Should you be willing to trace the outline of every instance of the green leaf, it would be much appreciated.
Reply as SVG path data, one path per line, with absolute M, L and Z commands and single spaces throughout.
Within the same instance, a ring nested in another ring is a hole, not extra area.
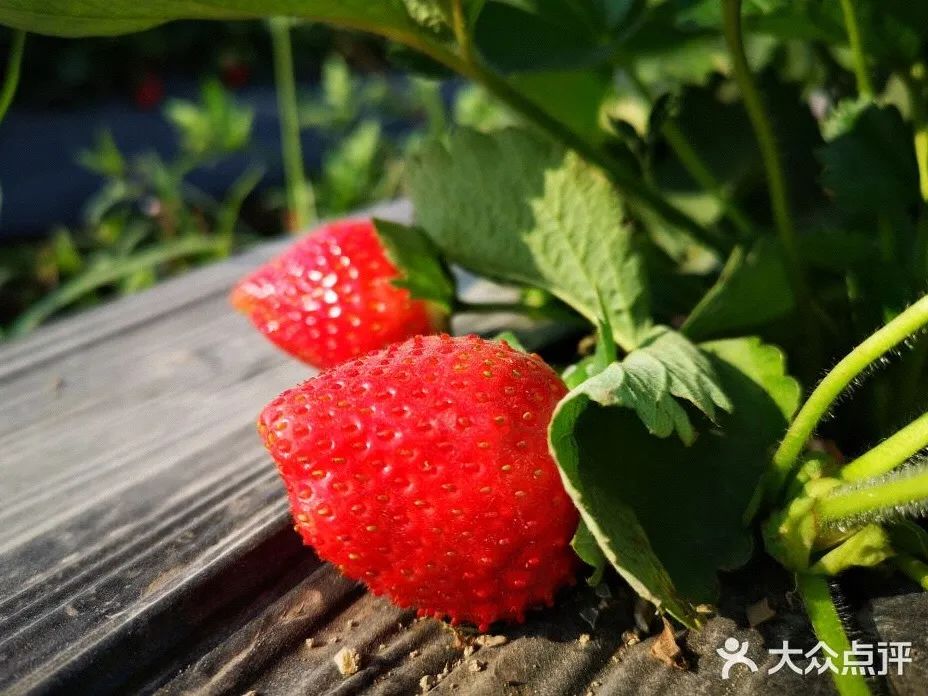
M 85 168 L 106 177 L 118 178 L 124 176 L 127 170 L 126 162 L 115 141 L 111 132 L 106 130 L 98 134 L 93 148 L 80 151 L 77 156 L 78 163 Z
M 200 103 L 177 99 L 169 100 L 164 108 L 166 118 L 178 132 L 181 147 L 190 155 L 199 158 L 222 155 L 240 150 L 246 146 L 250 138 L 254 114 L 250 108 L 238 106 L 232 96 L 218 80 L 210 80 L 201 87 Z
M 664 327 L 655 327 L 638 350 L 629 355 L 624 363 L 628 368 L 649 370 L 657 363 L 666 370 L 668 378 L 668 390 L 673 396 L 690 402 L 714 421 L 717 417 L 716 407 L 729 412 L 733 406 L 724 391 L 719 385 L 719 380 L 706 356 L 681 334 Z
M 605 64 L 611 52 L 611 33 L 616 25 L 609 23 L 623 18 L 599 0 L 489 0 L 485 5 L 474 28 L 475 43 L 483 58 L 497 70 L 504 73 L 526 71 L 579 68 Z
M 670 192 L 700 192 L 704 190 L 690 175 L 671 147 L 667 144 L 661 131 L 662 115 L 672 119 L 686 141 L 697 154 L 716 180 L 730 189 L 742 186 L 760 170 L 762 166 L 757 154 L 756 142 L 746 113 L 740 103 L 726 102 L 720 99 L 715 89 L 688 87 L 680 92 L 679 97 L 657 101 L 650 117 L 649 135 L 654 144 L 662 146 L 651 153 L 653 172 L 657 185 Z
M 593 143 L 601 141 L 605 135 L 599 121 L 600 108 L 611 89 L 611 73 L 607 70 L 556 70 L 542 72 L 538 71 L 518 73 L 508 76 L 508 81 L 518 90 L 574 132 Z
M 596 539 L 585 524 L 581 521 L 570 544 L 580 559 L 593 568 L 593 572 L 587 581 L 590 586 L 596 586 L 601 582 L 606 566 L 607 560 Z
M 403 0 L 404 5 L 411 18 L 420 26 L 430 31 L 438 33 L 447 32 L 452 24 L 450 1 L 444 0 Z
M 455 285 L 452 277 L 440 259 L 437 248 L 421 230 L 376 218 L 374 222 L 379 237 L 386 250 L 387 255 L 401 273 L 401 277 L 393 281 L 395 285 L 408 289 L 414 298 L 433 302 L 450 315 L 455 301 Z
M 478 19 L 486 3 L 486 0 L 463 0 L 464 11 L 469 25 L 473 26 Z
M 599 171 L 556 143 L 526 131 L 509 129 L 488 135 L 461 128 L 451 138 L 448 146 L 432 142 L 409 164 L 409 184 L 420 224 L 450 261 L 492 279 L 545 289 L 595 323 L 600 315 L 600 296 L 605 305 L 617 344 L 629 351 L 651 327 L 645 276 L 623 205 L 612 185 Z
M 56 265 L 59 273 L 64 276 L 74 275 L 82 269 L 84 262 L 70 232 L 65 228 L 61 228 L 56 230 L 53 236 L 51 245 Z
M 718 570 L 738 567 L 750 557 L 753 537 L 741 518 L 766 465 L 771 447 L 780 439 L 799 400 L 799 385 L 785 373 L 782 352 L 754 337 L 715 342 L 702 346 L 707 361 L 734 409 L 718 416 L 718 425 L 694 437 L 669 438 L 675 428 L 681 437 L 693 432 L 692 424 L 682 426 L 668 410 L 669 380 L 650 364 L 631 361 L 635 353 L 569 393 L 556 410 L 549 432 L 550 445 L 568 489 L 583 519 L 608 559 L 640 594 L 691 626 L 698 622 L 691 605 L 716 600 Z
M 928 532 L 917 523 L 910 520 L 903 519 L 894 523 L 888 529 L 894 548 L 912 555 L 921 559 L 928 559 Z
M 706 293 L 690 314 L 681 328 L 682 332 L 691 338 L 700 340 L 739 333 L 783 317 L 793 311 L 795 303 L 781 250 L 776 241 L 770 238 L 760 238 L 748 251 L 739 246 L 733 251 L 714 286 Z
M 919 200 L 917 164 L 912 146 L 912 131 L 895 107 L 870 105 L 855 114 L 851 112 L 840 126 L 832 126 L 840 134 L 820 149 L 819 157 L 824 166 L 823 184 L 834 196 L 838 206 L 848 213 L 887 213 L 905 210 Z
M 863 35 L 866 51 L 900 70 L 910 69 L 912 62 L 924 59 L 924 42 L 928 37 L 928 3 L 909 0 L 855 0 L 860 23 L 865 29 Z
M 338 141 L 337 146 L 325 155 L 323 161 L 323 175 L 319 185 L 319 195 L 329 213 L 345 213 L 356 208 L 365 202 L 365 197 L 372 187 L 378 159 L 383 147 L 383 137 L 380 123 L 372 119 L 365 119 Z
M 0 23 L 38 33 L 65 36 L 99 36 L 135 32 L 166 22 L 181 19 L 254 19 L 278 15 L 297 17 L 365 30 L 416 32 L 417 28 L 401 0 L 150 0 L 141 3 L 135 0 L 0 0 Z
M 770 35 L 785 40 L 798 40 L 817 41 L 829 44 L 846 44 L 846 32 L 839 2 L 775 2 L 770 11 L 763 13 L 753 13 L 745 19 L 745 24 L 750 32 Z
M 719 385 L 717 376 L 707 358 L 682 335 L 665 327 L 655 327 L 639 348 L 628 355 L 622 363 L 603 364 L 602 338 L 598 343 L 596 354 L 578 363 L 572 373 L 564 373 L 569 386 L 582 384 L 587 380 L 591 380 L 587 386 L 597 402 L 606 405 L 619 405 L 633 408 L 649 432 L 660 437 L 667 437 L 675 431 L 684 443 L 690 444 L 694 441 L 696 433 L 685 410 L 676 399 L 688 401 L 714 421 L 717 417 L 717 408 L 730 411 L 731 403 Z M 606 372 L 609 376 L 601 380 L 591 379 Z

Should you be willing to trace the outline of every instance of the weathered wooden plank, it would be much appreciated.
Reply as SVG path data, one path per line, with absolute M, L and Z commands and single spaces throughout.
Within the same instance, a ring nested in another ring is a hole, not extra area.
M 280 485 L 254 433 L 253 420 L 261 406 L 280 391 L 312 373 L 272 348 L 227 307 L 226 294 L 238 277 L 280 249 L 283 243 L 269 245 L 85 314 L 52 325 L 0 350 L 0 675 L 0 684 L 16 691 L 42 690 L 99 658 L 102 644 L 118 644 L 176 602 L 207 573 L 227 573 L 231 562 L 251 553 L 288 526 Z M 139 667 L 163 651 L 165 640 L 155 640 L 133 657 Z M 401 221 L 410 218 L 407 204 L 382 208 L 378 213 Z M 270 578 L 287 558 L 260 561 Z M 180 615 L 171 630 L 181 629 L 189 620 Z M 104 691 L 119 679 L 100 682 Z

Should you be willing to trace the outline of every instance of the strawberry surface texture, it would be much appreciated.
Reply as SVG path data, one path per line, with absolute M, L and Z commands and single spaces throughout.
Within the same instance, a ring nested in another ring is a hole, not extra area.
M 230 299 L 233 306 L 248 317 L 260 332 L 280 348 L 308 364 L 322 368 L 330 367 L 356 356 L 417 334 L 431 333 L 432 325 L 426 303 L 412 299 L 408 291 L 392 284 L 399 272 L 387 257 L 371 220 L 346 220 L 325 225 L 299 240 L 280 255 L 241 280 L 233 290 Z
M 436 335 L 418 336 L 342 364 L 280 395 L 262 412 L 257 426 L 284 479 L 298 533 L 322 558 L 335 563 L 346 576 L 364 581 L 373 592 L 389 596 L 397 605 L 417 607 L 420 614 L 474 623 L 484 630 L 496 620 L 522 620 L 526 609 L 551 602 L 556 591 L 573 580 L 576 563 L 570 543 L 579 518 L 565 490 L 547 446 L 547 428 L 554 408 L 567 391 L 559 377 L 541 358 L 512 349 L 502 341 Z

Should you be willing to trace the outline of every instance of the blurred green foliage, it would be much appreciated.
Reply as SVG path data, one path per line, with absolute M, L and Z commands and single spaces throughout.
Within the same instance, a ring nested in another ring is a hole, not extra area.
M 192 185 L 190 174 L 247 152 L 250 160 L 259 159 L 252 142 L 253 115 L 217 78 L 204 83 L 198 101 L 170 99 L 163 106 L 163 114 L 176 132 L 176 155 L 167 160 L 152 152 L 129 158 L 106 131 L 99 134 L 93 148 L 75 155 L 82 166 L 100 175 L 101 187 L 85 205 L 82 225 L 75 229 L 57 227 L 46 239 L 6 245 L 0 257 L 0 337 L 25 334 L 60 311 L 92 307 L 107 298 L 135 292 L 201 264 L 221 258 L 264 237 L 281 234 L 285 203 L 282 191 L 255 192 L 264 172 L 258 164 L 247 167 L 220 200 Z M 320 217 L 336 216 L 371 203 L 400 196 L 404 158 L 425 136 L 440 133 L 450 121 L 488 128 L 513 119 L 479 87 L 460 87 L 448 109 L 439 82 L 415 78 L 396 79 L 380 74 L 363 77 L 353 73 L 344 57 L 334 53 L 323 63 L 319 88 L 301 93 L 300 128 L 317 130 L 326 144 L 320 171 L 310 175 Z

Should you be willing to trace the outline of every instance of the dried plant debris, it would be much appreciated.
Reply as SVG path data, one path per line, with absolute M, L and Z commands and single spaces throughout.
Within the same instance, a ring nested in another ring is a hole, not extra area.
M 348 647 L 340 649 L 334 656 L 333 659 L 339 672 L 342 676 L 347 677 L 355 674 L 361 669 L 361 656 L 357 650 Z
M 506 644 L 508 641 L 508 637 L 501 635 L 480 635 L 474 639 L 474 644 L 484 648 L 488 648 L 497 647 Z
M 666 618 L 662 618 L 664 627 L 662 631 L 656 638 L 651 647 L 651 654 L 666 665 L 673 668 L 680 669 L 687 669 L 687 663 L 682 651 L 677 642 L 672 624 Z
M 761 600 L 751 605 L 746 608 L 746 617 L 750 626 L 754 627 L 776 616 L 776 612 L 770 604 L 769 599 L 765 597 Z

